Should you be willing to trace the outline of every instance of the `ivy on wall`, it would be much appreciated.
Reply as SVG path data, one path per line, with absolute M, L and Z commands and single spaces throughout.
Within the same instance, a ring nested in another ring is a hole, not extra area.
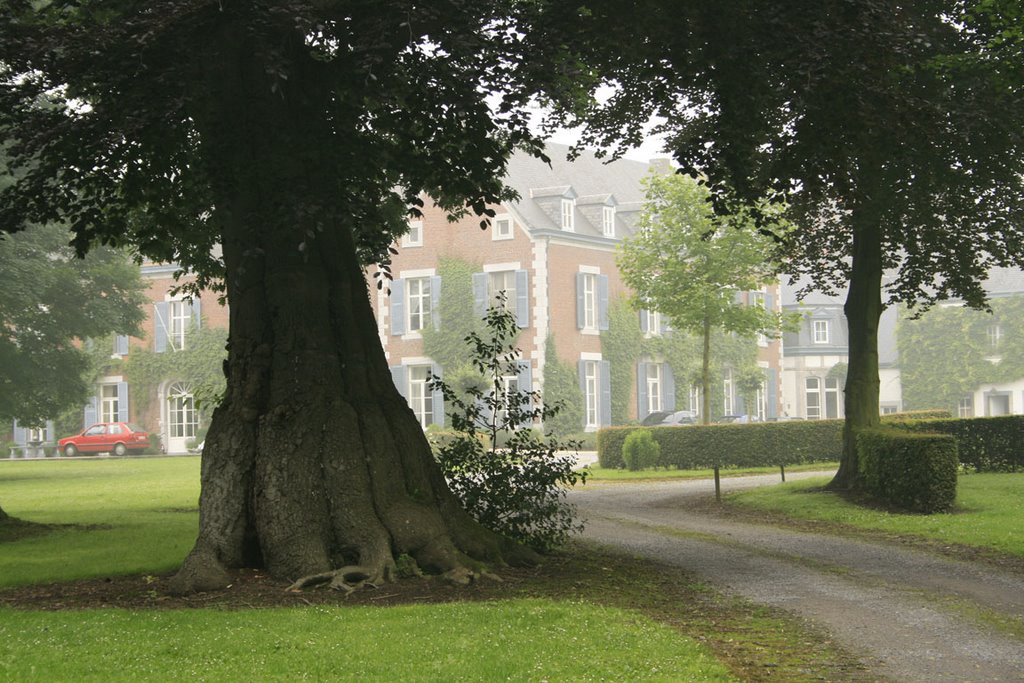
M 545 351 L 544 384 L 543 398 L 546 405 L 561 405 L 561 409 L 554 415 L 545 419 L 544 429 L 562 437 L 578 433 L 582 429 L 583 419 L 583 396 L 579 386 L 578 371 L 572 364 L 564 362 L 558 357 L 553 336 L 549 334 L 546 341 Z
M 636 363 L 646 359 L 663 361 L 671 366 L 675 380 L 677 409 L 688 409 L 690 386 L 700 384 L 701 362 L 701 339 L 675 330 L 663 335 L 644 337 L 639 325 L 639 314 L 631 306 L 626 297 L 620 297 L 609 305 L 609 329 L 601 334 L 602 357 L 611 363 L 612 421 L 614 425 L 626 424 L 630 421 L 636 377 Z M 731 367 L 736 394 L 742 396 L 747 405 L 753 404 L 757 390 L 765 380 L 765 373 L 757 364 L 757 344 L 754 338 L 713 331 L 711 340 L 712 352 L 711 364 L 712 388 L 711 402 L 712 418 L 721 417 L 724 406 L 724 370 Z
M 482 270 L 481 266 L 458 258 L 440 257 L 438 264 L 438 274 L 441 280 L 441 294 L 438 302 L 440 323 L 437 330 L 428 325 L 422 332 L 424 354 L 444 369 L 446 380 L 451 387 L 448 375 L 463 367 L 471 367 L 467 358 L 465 338 L 472 332 L 481 333 L 483 329 L 483 320 L 474 308 L 474 298 L 471 275 Z
M 208 415 L 223 397 L 226 383 L 223 371 L 223 362 L 227 358 L 226 343 L 226 329 L 200 327 L 188 331 L 184 349 L 159 353 L 145 347 L 133 347 L 124 362 L 123 373 L 132 388 L 130 396 L 134 413 L 140 414 L 160 384 L 169 380 L 181 381 L 190 385 L 198 407 L 203 415 Z
M 1015 381 L 1024 377 L 1024 297 L 1014 296 L 991 300 L 991 314 L 961 306 L 937 306 L 914 320 L 902 310 L 897 327 L 897 336 L 904 407 L 910 410 L 939 408 L 949 410 L 956 416 L 959 400 L 972 393 L 982 384 Z M 989 329 L 998 326 L 1000 336 L 994 345 Z

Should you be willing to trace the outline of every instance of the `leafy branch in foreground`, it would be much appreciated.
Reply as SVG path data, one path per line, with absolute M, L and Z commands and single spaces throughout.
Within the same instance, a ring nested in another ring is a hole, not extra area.
M 487 310 L 484 334 L 472 332 L 465 338 L 473 365 L 487 380 L 486 386 L 457 390 L 435 376 L 431 382 L 432 388 L 443 392 L 455 438 L 437 448 L 436 455 L 451 488 L 469 514 L 485 527 L 541 551 L 549 550 L 565 541 L 569 535 L 582 530 L 582 524 L 575 517 L 575 508 L 566 501 L 566 488 L 586 480 L 586 472 L 575 470 L 578 441 L 561 441 L 553 432 L 543 435 L 531 427 L 538 421 L 544 422 L 554 417 L 562 408 L 560 404 L 549 405 L 542 403 L 541 394 L 519 384 L 522 365 L 514 341 L 519 332 L 514 315 L 500 304 Z

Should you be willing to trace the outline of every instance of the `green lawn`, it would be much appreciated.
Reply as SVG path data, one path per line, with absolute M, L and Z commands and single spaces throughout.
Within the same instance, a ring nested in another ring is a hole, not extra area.
M 736 681 L 704 645 L 633 610 L 601 606 L 576 598 L 381 607 L 312 606 L 304 608 L 240 609 L 26 611 L 0 608 L 0 681 L 226 680 L 493 681 L 497 680 Z M 19 540 L 0 541 L 0 587 L 126 574 L 159 574 L 172 570 L 190 549 L 197 527 L 199 458 L 183 458 L 0 462 L 0 501 L 7 513 L 25 520 L 57 525 L 78 525 Z
M 637 471 L 631 471 L 626 469 L 604 468 L 596 465 L 589 468 L 588 481 L 651 481 L 671 479 L 705 479 L 713 477 L 713 470 L 650 469 Z M 779 467 L 754 467 L 752 468 L 720 468 L 720 477 L 728 477 L 761 474 L 780 474 Z M 835 462 L 822 462 L 785 467 L 786 473 L 793 472 L 829 470 L 835 470 L 839 464 Z
M 231 611 L 201 610 L 134 612 L 107 610 L 50 613 L 0 610 L 0 680 L 22 681 L 195 680 L 217 681 L 268 680 L 434 681 L 601 681 L 735 681 L 705 649 L 668 628 L 624 611 L 585 604 L 554 603 L 543 599 L 481 604 L 462 603 L 381 608 L 320 607 Z
M 909 534 L 943 542 L 989 548 L 1013 555 L 1024 556 L 1024 473 L 1005 474 L 968 474 L 959 477 L 956 508 L 950 513 L 928 515 L 895 513 L 856 505 L 835 494 L 819 490 L 829 479 L 808 479 L 783 485 L 730 493 L 726 500 L 730 504 L 774 512 L 800 519 L 817 520 L 892 533 Z

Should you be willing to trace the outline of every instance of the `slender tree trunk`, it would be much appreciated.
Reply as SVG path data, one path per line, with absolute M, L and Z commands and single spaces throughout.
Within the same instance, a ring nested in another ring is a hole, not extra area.
M 471 558 L 493 562 L 531 560 L 533 555 L 477 525 L 449 491 L 415 416 L 393 384 L 379 340 L 349 218 L 331 204 L 331 165 L 321 157 L 333 142 L 326 126 L 318 131 L 328 94 L 317 86 L 317 67 L 301 44 L 280 41 L 295 65 L 283 90 L 272 91 L 267 77 L 274 71 L 256 57 L 251 35 L 227 25 L 207 68 L 207 91 L 218 94 L 196 106 L 195 117 L 214 178 L 216 209 L 221 220 L 230 320 L 226 397 L 214 413 L 202 459 L 199 537 L 171 586 L 177 594 L 219 588 L 231 583 L 230 568 L 263 565 L 274 575 L 292 580 L 333 571 L 340 582 L 383 581 L 393 576 L 396 555 L 408 554 L 430 572 L 463 572 Z
M 881 299 L 882 259 L 882 232 L 877 214 L 865 208 L 855 210 L 853 218 L 854 232 L 850 284 L 844 311 L 848 322 L 849 342 L 849 362 L 845 388 L 845 420 L 843 432 L 843 452 L 839 470 L 828 486 L 835 490 L 846 490 L 856 488 L 859 476 L 855 437 L 859 429 L 879 425 L 878 325 L 883 308 Z
M 710 424 L 710 349 L 711 327 L 710 319 L 706 316 L 703 322 L 702 374 L 702 424 Z

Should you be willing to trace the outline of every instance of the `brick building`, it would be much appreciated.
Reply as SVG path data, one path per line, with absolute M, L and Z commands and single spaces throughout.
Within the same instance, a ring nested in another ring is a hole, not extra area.
M 395 382 L 425 427 L 445 422 L 440 396 L 427 390 L 427 378 L 441 368 L 423 352 L 422 330 L 429 325 L 445 325 L 436 312 L 445 285 L 437 271 L 440 257 L 455 257 L 480 266 L 472 281 L 478 315 L 499 291 L 504 291 L 523 331 L 517 342 L 522 354 L 516 385 L 543 392 L 547 335 L 553 336 L 560 359 L 577 367 L 583 400 L 584 430 L 591 431 L 611 424 L 611 368 L 602 354 L 601 333 L 607 329 L 609 303 L 627 294 L 614 260 L 617 244 L 634 231 L 644 197 L 641 180 L 651 172 L 668 172 L 667 161 L 647 163 L 625 160 L 606 163 L 589 153 L 567 162 L 565 146 L 549 146 L 550 165 L 521 153 L 511 159 L 507 181 L 520 198 L 492 208 L 497 213 L 489 229 L 480 231 L 475 215 L 453 222 L 427 200 L 422 219 L 410 223 L 410 231 L 400 242 L 390 270 L 394 279 L 389 290 L 375 290 L 372 295 L 380 336 Z M 676 386 L 671 367 L 660 358 L 643 358 L 634 369 L 630 398 L 630 419 L 640 419 L 653 410 L 676 410 Z M 766 420 L 780 414 L 778 379 L 781 346 L 777 340 L 761 341 L 757 356 L 767 378 L 753 405 L 747 407 L 727 378 L 723 413 L 746 412 Z M 656 312 L 639 312 L 637 322 L 646 336 L 664 334 L 665 328 Z M 775 288 L 741 294 L 745 302 L 777 309 L 778 295 Z

